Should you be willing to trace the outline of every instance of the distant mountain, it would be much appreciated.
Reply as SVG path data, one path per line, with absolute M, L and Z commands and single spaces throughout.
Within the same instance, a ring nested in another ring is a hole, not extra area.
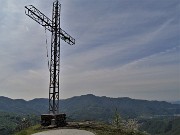
M 40 114 L 41 112 L 45 112 L 46 109 L 47 111 L 48 105 L 48 99 L 36 99 L 28 101 L 26 101 L 22 99 L 12 99 L 5 97 L 0 97 L 0 111 L 5 112 L 11 112 L 21 114 L 32 114 L 30 113 L 36 114 Z
M 174 101 L 170 103 L 176 104 L 180 104 L 180 101 Z
M 140 100 L 128 98 L 127 97 L 121 98 L 120 98 L 98 97 L 91 94 L 86 95 L 78 96 L 63 100 L 60 100 L 60 111 L 67 114 L 68 118 L 74 120 L 72 119 L 85 120 L 96 120 L 111 121 L 111 120 L 114 115 L 116 109 L 117 109 L 121 116 L 125 118 L 149 117 L 155 116 L 180 114 L 180 105 L 176 104 L 172 104 L 167 102 L 161 101 L 154 101 Z M 21 114 L 35 114 L 39 115 L 43 113 L 47 113 L 48 111 L 48 99 L 42 99 L 44 98 L 29 100 L 31 101 L 27 101 L 20 99 L 12 99 L 5 97 L 0 97 L 0 111 L 5 112 L 11 112 Z

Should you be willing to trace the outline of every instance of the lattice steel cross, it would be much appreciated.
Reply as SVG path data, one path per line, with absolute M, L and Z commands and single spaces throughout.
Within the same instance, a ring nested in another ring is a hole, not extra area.
M 58 114 L 59 112 L 59 81 L 60 63 L 60 38 L 66 42 L 71 45 L 74 45 L 75 43 L 75 39 L 73 38 L 63 30 L 60 27 L 60 13 L 61 5 L 58 0 L 56 0 L 53 4 L 52 21 L 36 8 L 33 5 L 25 6 L 25 14 L 34 20 L 38 23 L 43 26 L 51 32 L 52 32 L 51 43 L 51 53 L 50 70 L 50 74 L 49 93 L 49 113 L 52 114 Z

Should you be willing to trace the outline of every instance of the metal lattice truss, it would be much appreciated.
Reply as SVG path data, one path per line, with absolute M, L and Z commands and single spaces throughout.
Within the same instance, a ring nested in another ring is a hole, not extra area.
M 52 20 L 51 20 L 47 17 L 41 12 L 36 8 L 33 5 L 25 6 L 25 14 L 47 29 L 52 33 L 51 42 L 51 53 L 50 70 L 50 74 L 49 93 L 49 113 L 56 114 L 60 113 L 59 112 L 59 82 L 60 64 L 60 39 L 64 40 L 66 42 L 71 45 L 74 45 L 75 43 L 75 39 L 73 38 L 63 30 L 60 27 L 60 12 L 61 6 L 58 1 L 59 0 L 57 0 L 53 3 L 53 7 Z
M 40 11 L 32 5 L 28 5 L 30 6 L 25 6 L 25 14 L 34 20 L 38 23 L 43 26 L 51 32 L 52 32 L 54 28 L 52 26 L 52 21 L 47 17 Z M 60 32 L 60 38 L 66 42 L 71 45 L 74 45 L 75 43 L 75 39 L 72 37 L 70 35 L 60 28 L 58 31 L 59 34 Z

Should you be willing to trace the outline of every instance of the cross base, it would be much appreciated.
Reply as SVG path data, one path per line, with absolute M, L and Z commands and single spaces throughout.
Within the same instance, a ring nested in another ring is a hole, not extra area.
M 42 114 L 41 117 L 41 125 L 44 126 L 50 126 L 59 127 L 63 127 L 67 125 L 66 120 L 66 114 Z

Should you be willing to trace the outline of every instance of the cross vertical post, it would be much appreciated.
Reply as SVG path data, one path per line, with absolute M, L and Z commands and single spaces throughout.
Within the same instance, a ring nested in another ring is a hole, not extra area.
M 60 27 L 60 15 L 61 5 L 58 0 L 57 0 L 54 2 L 53 3 L 52 20 L 47 17 L 40 11 L 32 5 L 26 6 L 25 7 L 25 14 L 44 27 L 52 33 L 51 36 L 51 52 L 50 69 L 50 73 L 49 92 L 49 114 L 45 114 L 41 115 L 41 125 L 45 126 L 54 125 L 58 126 L 62 126 L 66 125 L 66 115 L 64 114 L 59 114 L 59 90 L 60 84 L 59 86 L 60 76 L 60 39 L 64 40 L 64 41 L 70 45 L 74 45 L 75 43 L 75 39 L 68 34 L 63 30 Z
M 60 30 L 60 9 L 61 5 L 57 1 L 53 3 L 52 23 L 52 27 L 53 27 L 52 31 L 51 44 L 51 53 L 50 70 L 50 76 L 49 93 L 49 113 L 56 114 L 60 113 L 59 112 L 59 81 L 60 63 L 60 38 L 58 30 Z

